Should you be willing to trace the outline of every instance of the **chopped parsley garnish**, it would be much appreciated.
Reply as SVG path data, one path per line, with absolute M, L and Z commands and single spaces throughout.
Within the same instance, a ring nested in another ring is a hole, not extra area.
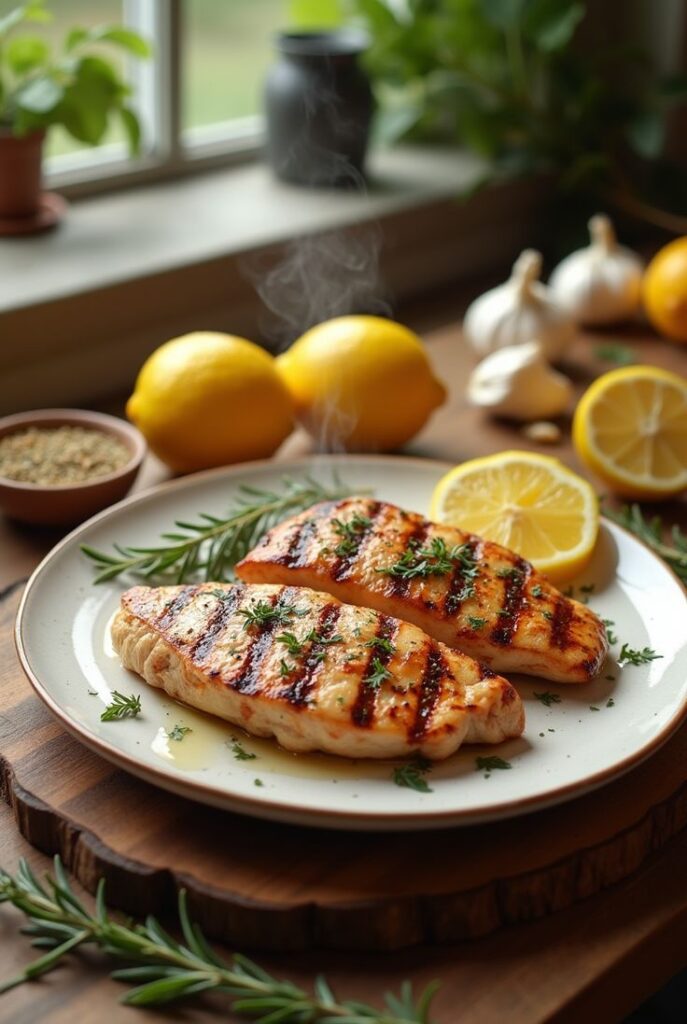
M 377 690 L 382 685 L 384 681 L 392 677 L 392 673 L 376 655 L 372 660 L 372 671 L 366 675 L 364 681 L 367 686 Z
M 611 707 L 615 706 L 615 702 L 613 698 L 611 697 L 610 696 L 606 703 L 606 707 Z
M 103 711 L 100 717 L 101 721 L 106 721 L 119 720 L 128 717 L 137 717 L 141 712 L 140 695 L 134 695 L 126 696 L 115 690 L 112 694 L 112 701 Z
M 375 648 L 392 656 L 396 651 L 396 647 L 388 638 L 382 637 L 374 637 L 364 643 L 364 646 L 370 648 Z
M 305 645 L 291 632 L 286 632 L 279 634 L 276 638 L 276 642 L 283 644 L 287 649 L 288 653 L 296 656 L 302 653 Z
M 545 618 L 550 621 L 554 620 L 553 619 L 553 613 L 549 610 L 542 610 L 541 614 Z
M 345 522 L 339 519 L 334 519 L 332 524 L 335 531 L 342 539 L 333 552 L 338 556 L 345 557 L 355 553 L 358 547 L 361 535 L 371 526 L 371 521 L 368 517 L 362 516 L 357 513 L 350 520 Z
M 282 658 L 280 661 L 280 676 L 283 678 L 289 676 L 296 666 L 290 665 Z
M 256 754 L 245 750 L 238 740 L 234 738 L 227 742 L 227 744 L 231 749 L 235 759 L 242 761 L 246 761 L 256 759 L 257 755 Z
M 590 711 L 592 711 L 596 712 L 600 710 L 601 709 L 597 706 L 590 705 L 589 708 Z
M 606 630 L 606 634 L 609 645 L 613 645 L 618 642 L 618 638 L 613 632 L 613 628 L 615 625 L 615 621 L 608 619 L 603 619 L 602 621 L 604 625 Z
M 432 576 L 442 576 L 452 572 L 455 567 L 459 566 L 465 579 L 465 584 L 460 601 L 474 594 L 474 579 L 478 573 L 478 567 L 470 544 L 466 543 L 448 548 L 445 541 L 439 537 L 434 537 L 428 547 L 420 547 L 418 542 L 411 540 L 406 550 L 395 563 L 387 567 L 375 570 L 379 573 L 406 580 L 417 578 L 428 578 Z
M 190 727 L 179 725 L 181 724 L 175 724 L 174 728 L 166 733 L 170 740 L 179 741 L 183 740 L 184 736 L 193 731 Z
M 618 665 L 622 668 L 627 664 L 636 665 L 641 665 L 664 657 L 646 646 L 642 650 L 629 648 L 628 644 L 624 643 L 621 649 L 618 661 Z
M 394 769 L 392 777 L 393 781 L 397 786 L 408 788 L 425 793 L 434 792 L 431 788 L 424 777 L 425 774 L 431 770 L 431 763 L 426 758 L 418 757 L 411 761 L 407 762 L 400 766 Z
M 255 778 L 254 781 L 254 786 L 259 787 L 263 787 L 264 783 L 263 782 L 260 778 Z
M 490 773 L 494 770 L 508 770 L 512 768 L 511 763 L 497 756 L 487 756 L 485 757 L 479 757 L 475 758 L 476 768 L 479 771 L 484 770 L 486 773 L 485 777 L 489 777 Z
M 296 610 L 293 605 L 272 605 L 266 601 L 259 601 L 250 608 L 239 610 L 238 614 L 245 616 L 244 629 L 249 630 L 253 625 L 261 628 L 269 624 L 284 624 Z
M 539 598 L 543 597 L 543 587 L 539 584 L 537 584 L 532 587 L 531 592 L 532 596 Z
M 557 694 L 547 691 L 539 693 L 535 692 L 533 694 L 534 698 L 538 700 L 547 707 L 560 703 L 562 698 Z
M 481 628 L 487 624 L 488 619 L 475 616 L 468 616 L 468 622 L 470 626 L 473 630 L 477 630 Z
M 516 581 L 521 579 L 524 575 L 522 570 L 515 566 L 512 566 L 496 570 L 496 576 L 504 579 L 510 579 Z

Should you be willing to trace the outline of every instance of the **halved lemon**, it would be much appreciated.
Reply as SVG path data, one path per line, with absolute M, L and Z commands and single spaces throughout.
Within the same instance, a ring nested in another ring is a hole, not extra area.
M 592 554 L 597 537 L 599 524 L 598 502 L 591 485 L 554 458 L 526 451 L 505 451 L 490 456 L 474 459 L 457 466 L 442 478 L 433 492 L 430 515 L 435 521 L 450 524 L 498 543 L 516 552 L 555 581 L 570 579 L 586 565 Z
M 659 499 L 675 495 L 687 487 L 687 380 L 677 374 L 649 365 L 638 365 L 613 370 L 599 377 L 587 390 L 577 405 L 573 422 L 573 441 L 579 457 L 618 494 L 629 498 Z

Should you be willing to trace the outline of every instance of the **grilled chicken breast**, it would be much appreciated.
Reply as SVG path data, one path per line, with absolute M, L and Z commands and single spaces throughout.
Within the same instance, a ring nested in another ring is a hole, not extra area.
M 496 670 L 523 672 L 566 683 L 588 682 L 599 672 L 608 650 L 604 624 L 588 607 L 561 594 L 526 561 L 499 545 L 449 526 L 437 525 L 393 505 L 364 497 L 322 503 L 277 525 L 237 566 L 237 575 L 246 582 L 300 585 L 328 592 L 343 601 L 362 605 L 415 624 L 436 640 L 468 654 Z
M 346 605 L 323 593 L 277 585 L 205 584 L 159 588 L 135 587 L 125 593 L 112 626 L 113 643 L 124 665 L 173 697 L 236 724 L 258 736 L 273 736 L 288 750 L 299 751 L 320 750 L 350 757 L 393 758 L 416 752 L 433 759 L 446 758 L 464 742 L 494 743 L 520 735 L 525 725 L 522 702 L 511 684 L 470 658 L 430 639 L 417 627 L 379 613 Z

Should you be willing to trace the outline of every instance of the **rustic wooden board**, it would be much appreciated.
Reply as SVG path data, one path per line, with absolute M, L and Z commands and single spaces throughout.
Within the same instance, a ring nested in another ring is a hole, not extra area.
M 6 589 L 0 607 L 0 746 L 0 787 L 23 835 L 40 850 L 59 853 L 78 879 L 92 892 L 100 875 L 106 877 L 110 903 L 127 911 L 164 913 L 173 906 L 175 887 L 188 888 L 194 916 L 210 935 L 254 949 L 287 950 L 312 948 L 393 949 L 424 942 L 446 943 L 488 933 L 502 926 L 541 917 L 589 897 L 633 873 L 687 823 L 687 727 L 648 762 L 606 788 L 563 806 L 511 821 L 466 829 L 412 834 L 350 834 L 277 825 L 206 808 L 157 789 L 111 766 L 66 735 L 33 693 L 20 668 L 10 638 L 21 586 Z

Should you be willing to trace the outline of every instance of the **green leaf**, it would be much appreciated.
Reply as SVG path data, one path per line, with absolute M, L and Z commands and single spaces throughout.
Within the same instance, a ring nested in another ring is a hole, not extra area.
M 47 42 L 39 37 L 23 35 L 13 37 L 7 44 L 5 51 L 5 57 L 10 68 L 15 75 L 22 75 L 48 63 L 50 56 L 50 48 Z
M 140 58 L 147 58 L 151 56 L 152 50 L 150 44 L 136 32 L 123 26 L 105 26 L 91 30 L 89 34 L 89 40 L 93 42 L 106 42 L 117 46 L 129 53 Z
M 126 134 L 129 146 L 130 155 L 137 155 L 140 151 L 141 134 L 140 123 L 136 114 L 130 107 L 121 107 L 118 113 Z
M 565 48 L 574 35 L 579 24 L 585 16 L 586 11 L 584 4 L 573 0 L 532 0 L 528 7 L 523 26 L 525 34 L 532 40 L 539 50 L 549 53 Z
M 65 41 L 65 51 L 68 53 L 74 49 L 81 43 L 89 38 L 89 31 L 82 27 L 77 26 L 70 30 Z
M 16 92 L 14 97 L 17 107 L 33 114 L 44 115 L 50 113 L 56 109 L 63 100 L 65 91 L 63 86 L 46 74 L 37 78 L 32 79 L 23 86 Z
M 665 135 L 665 123 L 662 114 L 654 110 L 646 110 L 635 116 L 628 126 L 626 134 L 629 141 L 636 153 L 648 159 L 655 159 L 662 151 Z

